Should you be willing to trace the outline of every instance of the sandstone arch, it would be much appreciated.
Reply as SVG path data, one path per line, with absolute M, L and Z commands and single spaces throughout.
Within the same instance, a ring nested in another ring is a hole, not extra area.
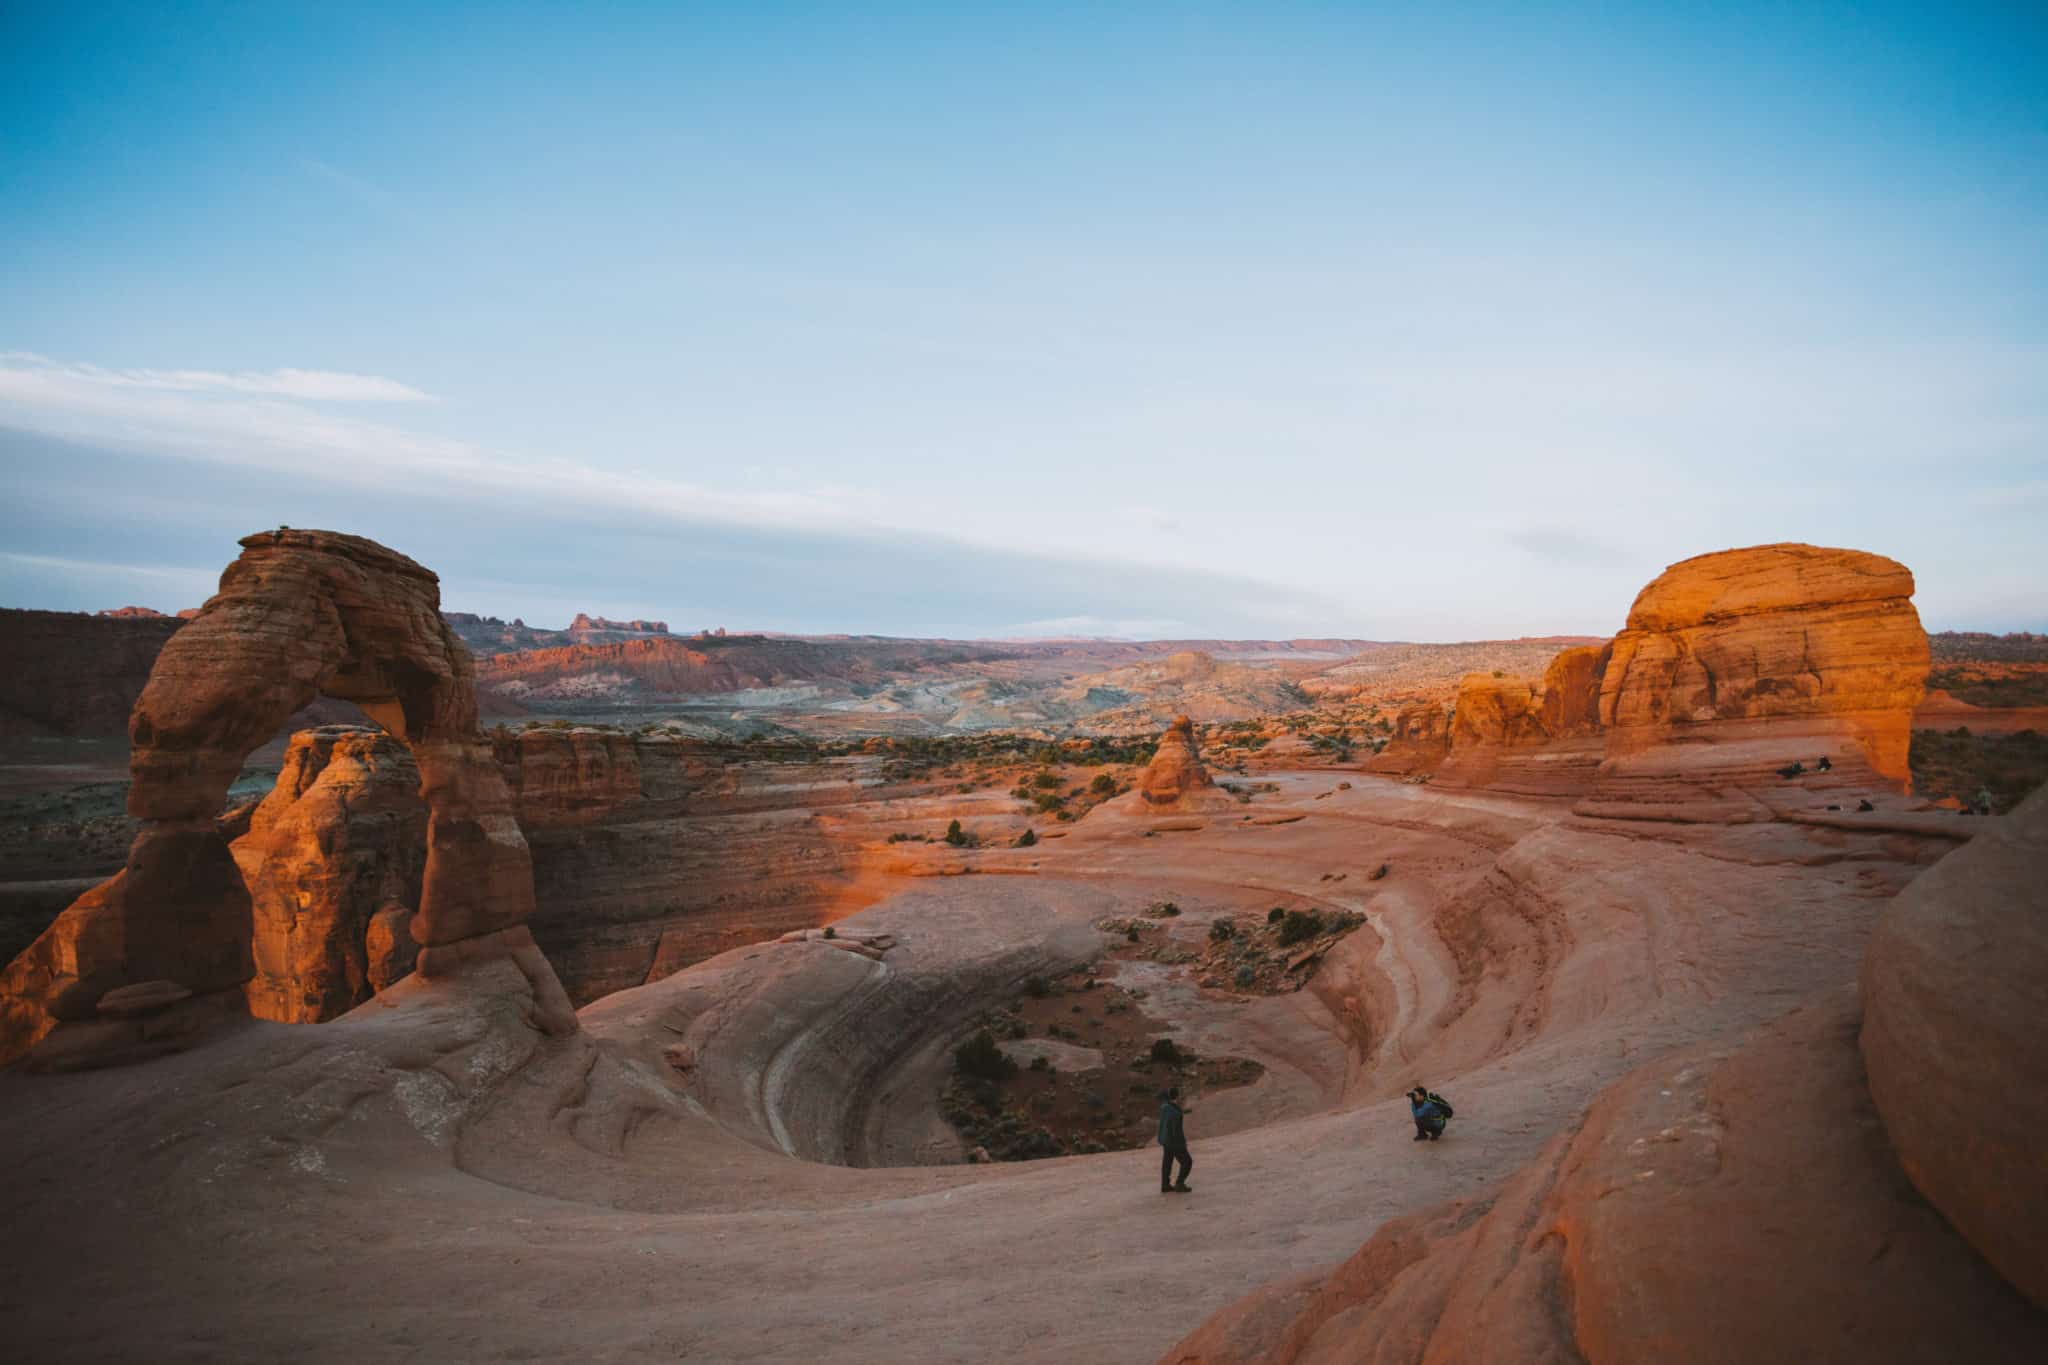
M 73 906 L 86 911 L 61 943 L 38 942 L 41 1007 L 53 1020 L 92 1019 L 106 993 L 127 985 L 170 982 L 198 997 L 238 990 L 252 976 L 250 899 L 215 819 L 248 754 L 272 737 L 294 711 L 322 694 L 353 702 L 412 750 L 428 812 L 426 865 L 412 934 L 422 946 L 417 970 L 431 978 L 481 956 L 514 958 L 533 987 L 540 1022 L 556 1032 L 575 1028 L 573 1009 L 524 926 L 534 910 L 530 856 L 489 743 L 478 731 L 471 656 L 439 615 L 438 578 L 413 560 L 366 539 L 332 532 L 282 529 L 243 538 L 243 552 L 223 573 L 219 592 L 164 647 L 131 716 L 131 814 L 144 822 L 124 871 Z M 6 1031 L 17 1048 L 21 1022 L 9 1017 Z

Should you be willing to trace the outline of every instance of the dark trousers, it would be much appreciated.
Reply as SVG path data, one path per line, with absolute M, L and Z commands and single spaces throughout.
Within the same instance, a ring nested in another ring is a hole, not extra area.
M 1177 1148 L 1165 1148 L 1162 1153 L 1162 1169 L 1161 1174 L 1162 1190 L 1176 1183 L 1184 1184 L 1193 1165 L 1191 1155 L 1185 1145 Z M 1175 1162 L 1179 1163 L 1180 1171 L 1177 1182 L 1171 1175 Z
M 1445 1121 L 1440 1118 L 1419 1118 L 1414 1119 L 1419 1137 L 1433 1138 L 1440 1137 L 1445 1127 Z

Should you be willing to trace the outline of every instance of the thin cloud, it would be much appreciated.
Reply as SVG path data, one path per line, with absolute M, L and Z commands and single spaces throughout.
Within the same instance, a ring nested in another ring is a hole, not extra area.
M 63 364 L 29 352 L 0 352 L 0 392 L 16 396 L 38 381 L 46 392 L 68 385 L 121 390 L 231 394 L 331 402 L 410 403 L 432 401 L 432 395 L 390 378 L 330 371 L 293 369 L 230 372 L 136 368 L 111 369 L 89 364 Z
M 1600 566 L 1626 564 L 1630 558 L 1624 550 L 1599 539 L 1563 529 L 1533 527 L 1506 531 L 1503 537 L 1509 544 L 1529 555 L 1555 563 Z

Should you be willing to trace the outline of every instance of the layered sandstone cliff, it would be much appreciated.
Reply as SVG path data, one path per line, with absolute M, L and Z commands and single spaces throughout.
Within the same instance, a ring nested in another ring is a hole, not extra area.
M 1607 734 L 1609 774 L 1642 775 L 1654 769 L 1758 781 L 1789 758 L 1828 756 L 1835 766 L 1849 761 L 1898 786 L 1911 780 L 1907 760 L 1912 712 L 1923 696 L 1929 658 L 1927 639 L 1910 600 L 1915 586 L 1910 571 L 1893 560 L 1862 552 L 1786 542 L 1701 556 L 1672 566 L 1638 595 L 1602 679 L 1599 719 Z
M 1364 765 L 1369 771 L 1406 776 L 1433 772 L 1449 750 L 1449 716 L 1444 707 L 1435 701 L 1403 705 L 1397 713 L 1389 743 Z
M 635 737 L 624 732 L 587 727 L 554 726 L 515 731 L 499 729 L 491 733 L 493 749 L 514 800 L 522 827 L 583 823 L 604 818 L 640 801 L 643 795 L 641 765 Z

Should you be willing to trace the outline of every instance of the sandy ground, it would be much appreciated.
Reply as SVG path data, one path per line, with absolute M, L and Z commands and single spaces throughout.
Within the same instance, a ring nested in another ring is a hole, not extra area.
M 1950 843 L 1874 828 L 1583 820 L 1565 803 L 1471 795 L 1325 772 L 1264 774 L 1281 789 L 1245 810 L 1159 821 L 1114 802 L 1032 850 L 987 850 L 972 876 L 904 877 L 896 894 L 842 924 L 899 937 L 881 965 L 821 944 L 755 945 L 586 1007 L 581 1036 L 545 1041 L 521 1022 L 516 983 L 501 974 L 430 986 L 410 981 L 338 1023 L 300 1028 L 248 1023 L 194 1051 L 142 1066 L 71 1076 L 0 1075 L 0 1210 L 10 1254 L 0 1272 L 0 1313 L 11 1349 L 35 1360 L 250 1360 L 1151 1361 L 1213 1310 L 1265 1282 L 1331 1265 L 1391 1216 L 1488 1187 L 1575 1123 L 1600 1087 L 1669 1048 L 1746 1033 L 1822 987 L 1850 981 L 1877 907 Z M 1366 915 L 1303 992 L 1236 1003 L 1145 963 L 1118 969 L 1148 989 L 1147 1009 L 1202 1051 L 1254 1057 L 1269 1069 L 1257 1084 L 1217 1095 L 1190 1119 L 1194 1195 L 1162 1198 L 1152 1150 L 983 1167 L 906 1165 L 933 1133 L 945 1054 L 972 1019 L 1032 974 L 1080 966 L 1107 946 L 1092 921 L 1173 898 L 1193 939 L 1216 913 L 1261 911 L 1278 897 Z M 1445 1142 L 1416 1145 L 1399 1093 L 1419 1079 L 1454 1098 L 1459 1113 Z

